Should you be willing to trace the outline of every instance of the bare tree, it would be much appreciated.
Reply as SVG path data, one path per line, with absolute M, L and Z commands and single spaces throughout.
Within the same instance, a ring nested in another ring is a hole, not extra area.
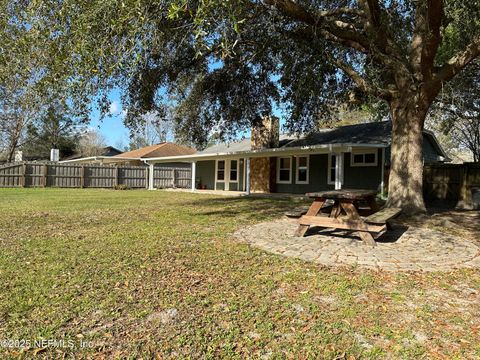
M 8 162 L 12 161 L 16 150 L 22 146 L 25 138 L 27 127 L 32 124 L 39 112 L 40 103 L 33 93 L 32 89 L 25 85 L 24 80 L 13 75 L 8 81 L 0 85 L 0 150 L 6 154 L 6 158 Z
M 91 156 L 97 156 L 101 154 L 106 145 L 106 140 L 104 136 L 95 129 L 90 128 L 84 133 L 80 137 L 79 141 L 78 150 L 82 156 L 86 157 Z
M 140 124 L 131 134 L 130 148 L 137 148 L 175 140 L 174 135 L 174 129 L 173 122 L 169 116 L 162 117 L 156 112 L 148 112 L 147 114 L 143 115 Z

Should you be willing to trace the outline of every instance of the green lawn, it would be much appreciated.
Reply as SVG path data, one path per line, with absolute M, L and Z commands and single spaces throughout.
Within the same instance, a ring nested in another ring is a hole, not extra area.
M 238 227 L 276 217 L 292 204 L 285 200 L 231 198 L 187 193 L 65 189 L 0 189 L 0 343 L 0 357 L 61 357 L 62 353 L 79 357 L 166 358 L 170 357 L 207 358 L 324 358 L 328 359 L 417 358 L 451 358 L 464 359 L 480 357 L 480 273 L 472 270 L 429 274 L 381 273 L 353 268 L 333 269 L 265 253 L 235 240 L 231 235 Z M 32 345 L 28 349 L 8 348 L 5 340 L 63 340 L 73 348 L 50 345 L 41 350 Z

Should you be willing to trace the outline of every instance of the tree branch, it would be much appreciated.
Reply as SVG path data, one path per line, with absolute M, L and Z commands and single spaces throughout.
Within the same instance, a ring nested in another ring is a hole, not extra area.
M 429 80 L 432 76 L 432 72 L 435 56 L 441 41 L 441 34 L 440 29 L 442 24 L 442 20 L 444 16 L 444 7 L 443 0 L 427 0 L 418 2 L 416 11 L 415 26 L 411 44 L 410 63 L 416 78 L 420 81 Z
M 363 49 L 368 49 L 370 45 L 368 38 L 355 29 L 355 27 L 344 19 L 338 18 L 339 14 L 354 14 L 362 17 L 364 13 L 357 9 L 344 7 L 330 10 L 311 12 L 292 0 L 265 0 L 265 4 L 272 6 L 285 16 L 295 21 L 299 21 L 316 29 L 322 29 L 328 32 L 335 37 L 343 41 L 353 42 L 360 45 Z
M 369 82 L 356 71 L 353 67 L 341 60 L 337 58 L 331 56 L 327 56 L 330 62 L 334 64 L 353 80 L 357 87 L 362 91 L 367 94 L 375 95 L 382 99 L 386 100 L 390 99 L 392 94 L 388 91 L 384 89 L 381 89 L 373 85 Z
M 459 52 L 447 61 L 434 75 L 434 81 L 441 83 L 443 83 L 451 79 L 457 74 L 466 66 L 474 60 L 480 55 L 480 36 L 476 36 L 466 47 L 464 50 Z

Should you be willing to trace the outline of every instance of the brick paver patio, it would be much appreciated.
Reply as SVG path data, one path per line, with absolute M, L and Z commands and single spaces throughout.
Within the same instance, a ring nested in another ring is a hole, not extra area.
M 239 230 L 234 235 L 239 239 L 247 242 L 253 246 L 269 252 L 329 266 L 357 266 L 366 268 L 393 271 L 447 271 L 460 268 L 480 268 L 480 248 L 475 244 L 469 241 L 433 230 L 411 227 L 407 228 L 398 225 L 378 240 L 376 248 L 366 245 L 357 237 L 351 233 L 326 229 L 319 232 L 319 228 L 311 228 L 305 237 L 301 238 L 293 236 L 297 226 L 295 222 L 285 219 L 259 224 Z

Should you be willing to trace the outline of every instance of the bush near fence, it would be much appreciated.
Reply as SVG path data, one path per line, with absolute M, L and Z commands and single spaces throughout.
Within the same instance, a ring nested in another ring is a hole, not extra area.
M 70 164 L 48 163 L 22 162 L 0 166 L 0 187 L 56 187 L 79 188 L 117 188 L 121 186 L 132 188 L 148 188 L 149 167 L 139 166 L 115 166 L 95 164 Z M 191 188 L 191 169 L 154 166 L 154 188 Z

